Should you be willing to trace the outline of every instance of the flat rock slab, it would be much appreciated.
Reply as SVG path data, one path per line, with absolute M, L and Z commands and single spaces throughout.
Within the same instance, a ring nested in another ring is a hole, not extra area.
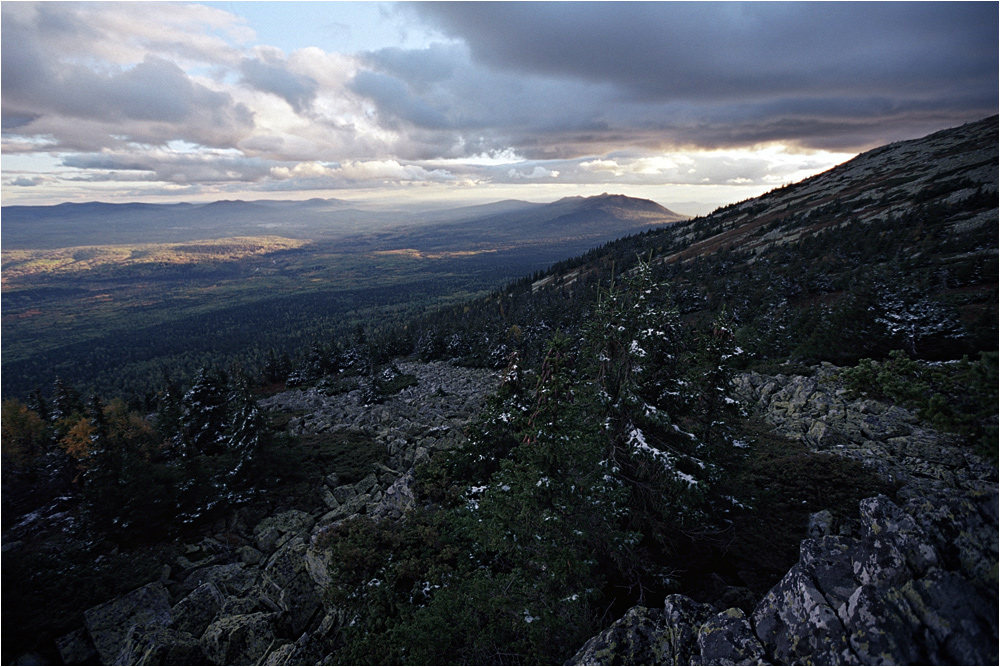
M 135 626 L 158 627 L 165 628 L 173 622 L 169 593 L 160 583 L 154 581 L 121 597 L 91 608 L 84 612 L 85 626 L 103 663 L 114 664 Z

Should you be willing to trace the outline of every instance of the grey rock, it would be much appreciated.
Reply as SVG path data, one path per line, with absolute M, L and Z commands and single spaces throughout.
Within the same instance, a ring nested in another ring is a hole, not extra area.
M 169 594 L 163 586 L 157 582 L 148 584 L 112 601 L 90 608 L 84 612 L 85 626 L 102 661 L 106 664 L 113 664 L 132 632 L 133 626 L 142 626 L 148 628 L 164 628 L 170 625 L 173 620 L 171 613 Z
M 64 664 L 68 665 L 91 664 L 98 660 L 98 654 L 84 627 L 73 631 L 55 640 L 56 647 Z
M 304 556 L 306 569 L 312 580 L 319 590 L 326 590 L 332 582 L 332 578 L 329 571 L 332 564 L 332 554 L 329 549 L 325 549 L 315 545 L 319 540 L 314 536 L 309 547 L 306 551 Z
M 119 654 L 112 664 L 119 665 L 190 665 L 204 663 L 204 657 L 198 639 L 189 633 L 176 630 L 172 628 L 133 626 L 127 636 Z
M 196 637 L 200 637 L 207 627 L 215 618 L 223 604 L 223 596 L 214 583 L 206 582 L 197 588 L 172 607 L 173 627 L 177 631 L 189 633 Z
M 691 664 L 712 665 L 755 665 L 764 664 L 765 650 L 755 635 L 745 614 L 739 609 L 732 608 L 713 616 L 700 626 L 697 637 L 697 647 L 700 660 L 692 660 Z
M 710 605 L 697 602 L 683 595 L 673 594 L 666 597 L 663 610 L 664 620 L 664 636 L 662 644 L 655 649 L 660 655 L 661 664 L 691 664 L 694 654 L 698 651 L 697 647 L 699 628 L 716 610 Z
M 298 635 L 305 631 L 321 609 L 322 593 L 317 588 L 309 569 L 306 556 L 310 545 L 298 540 L 285 545 L 271 557 L 264 571 L 264 577 L 269 587 L 270 597 L 283 611 L 287 612 L 293 634 Z
M 204 583 L 212 583 L 225 596 L 241 596 L 258 587 L 260 580 L 260 575 L 258 570 L 246 566 L 242 563 L 229 563 L 227 564 L 210 566 L 194 571 L 182 582 L 174 587 L 176 597 L 181 598 L 189 594 Z
M 664 652 L 664 616 L 661 610 L 638 606 L 632 608 L 610 627 L 588 641 L 567 664 L 576 665 L 642 665 L 663 664 L 662 659 Z
M 376 506 L 369 514 L 376 520 L 386 519 L 393 520 L 398 519 L 415 506 L 415 497 L 413 489 L 416 480 L 412 469 L 388 487 Z
M 241 562 L 248 566 L 258 565 L 264 558 L 264 553 L 253 547 L 248 545 L 244 545 L 237 550 L 237 554 Z
M 270 555 L 278 548 L 290 539 L 303 533 L 307 533 L 313 526 L 315 521 L 309 513 L 298 510 L 291 510 L 262 520 L 254 529 L 254 534 L 257 548 L 266 555 Z
M 275 629 L 279 622 L 280 613 L 258 613 L 220 618 L 208 627 L 200 640 L 201 647 L 205 655 L 214 665 L 257 665 L 266 655 L 276 638 Z
M 834 518 L 832 513 L 828 510 L 822 510 L 822 511 L 814 513 L 809 517 L 807 529 L 807 534 L 811 537 L 816 538 L 825 536 L 833 533 L 833 524 Z

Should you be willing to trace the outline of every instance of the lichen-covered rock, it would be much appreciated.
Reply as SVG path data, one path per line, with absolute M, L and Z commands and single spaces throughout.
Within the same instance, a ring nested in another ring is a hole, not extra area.
M 387 488 L 381 499 L 374 509 L 369 514 L 376 520 L 384 519 L 393 520 L 400 518 L 415 505 L 415 498 L 413 488 L 415 477 L 412 469 Z
M 273 516 L 263 520 L 254 528 L 254 535 L 257 548 L 265 555 L 269 555 L 289 540 L 296 536 L 309 531 L 313 527 L 315 520 L 309 513 L 298 510 L 291 510 Z
M 173 629 L 182 632 L 186 632 L 196 637 L 200 637 L 209 624 L 213 621 L 221 609 L 224 599 L 222 594 L 212 582 L 206 582 L 197 588 L 172 607 Z
M 310 546 L 297 537 L 277 551 L 270 559 L 264 571 L 264 578 L 269 586 L 270 597 L 281 609 L 287 613 L 292 632 L 296 636 L 305 631 L 321 609 L 322 595 L 317 588 L 309 571 L 306 556 Z
M 207 628 L 200 641 L 201 647 L 205 655 L 214 665 L 249 665 L 258 664 L 272 646 L 276 637 L 275 627 L 280 622 L 280 613 L 258 613 L 220 618 L 214 622 Z
M 779 664 L 795 664 L 806 663 L 835 665 L 850 664 L 859 664 L 851 650 L 846 630 L 835 610 L 817 587 L 800 560 L 767 595 L 754 611 L 753 620 L 756 633 L 762 644 L 769 649 L 770 656 Z
M 673 594 L 666 597 L 663 610 L 664 620 L 664 635 L 662 647 L 658 649 L 660 654 L 659 664 L 691 664 L 693 654 L 697 652 L 697 640 L 700 627 L 716 610 L 710 605 L 697 602 L 683 595 Z
M 119 665 L 190 665 L 204 663 L 204 657 L 198 639 L 189 633 L 176 630 L 172 628 L 133 626 L 127 636 L 120 653 L 112 664 Z
M 141 587 L 121 597 L 91 608 L 84 612 L 85 626 L 102 662 L 106 664 L 114 664 L 130 635 L 134 626 L 141 626 L 147 628 L 165 628 L 173 622 L 168 591 L 158 582 Z
M 637 606 L 628 610 L 624 616 L 607 629 L 589 640 L 574 656 L 567 664 L 576 665 L 643 665 L 662 664 L 665 640 L 664 633 L 664 616 L 662 610 Z
M 974 455 L 953 436 L 936 432 L 925 425 L 909 410 L 870 399 L 851 400 L 840 378 L 841 369 L 825 363 L 815 370 L 814 377 L 776 375 L 770 376 L 753 373 L 740 374 L 733 379 L 739 396 L 782 436 L 802 442 L 814 449 L 838 454 L 859 461 L 891 482 L 914 485 L 925 491 L 949 487 L 972 488 L 981 480 L 997 481 L 997 468 Z
M 700 626 L 697 637 L 698 662 L 692 660 L 691 664 L 712 665 L 754 665 L 763 664 L 765 650 L 755 635 L 743 610 L 732 608 L 713 616 Z
M 56 647 L 64 664 L 69 665 L 92 664 L 98 660 L 98 654 L 84 627 L 77 629 L 55 640 Z
M 977 504 L 996 504 L 996 492 L 991 495 L 954 494 L 949 505 L 965 510 L 949 516 L 964 527 L 964 532 L 942 520 L 935 530 L 924 530 L 920 519 L 881 495 L 861 502 L 863 534 L 858 538 L 835 536 L 803 541 L 799 561 L 759 604 L 752 614 L 756 633 L 767 649 L 770 658 L 780 663 L 871 664 L 994 664 L 997 660 L 997 590 L 989 577 L 982 581 L 982 562 L 996 552 L 995 525 L 983 526 L 994 510 L 976 511 Z M 965 537 L 964 558 L 953 554 L 959 550 L 951 536 L 957 531 Z M 919 503 L 906 506 L 911 510 L 923 508 Z
M 183 598 L 205 583 L 212 583 L 223 595 L 236 597 L 245 595 L 260 586 L 260 575 L 259 570 L 245 566 L 242 562 L 237 562 L 210 566 L 193 571 L 182 582 L 171 588 L 176 598 Z
M 330 574 L 330 568 L 332 564 L 332 554 L 330 550 L 321 546 L 323 539 L 321 534 L 314 534 L 310 541 L 310 545 L 305 554 L 305 565 L 308 573 L 319 590 L 326 590 L 332 582 L 332 578 Z
M 567 664 L 576 665 L 746 665 L 763 664 L 764 649 L 755 636 L 746 615 L 740 610 L 733 608 L 717 614 L 711 605 L 696 602 L 684 595 L 667 595 L 663 609 L 650 609 L 639 606 L 632 608 L 610 627 L 587 642 Z

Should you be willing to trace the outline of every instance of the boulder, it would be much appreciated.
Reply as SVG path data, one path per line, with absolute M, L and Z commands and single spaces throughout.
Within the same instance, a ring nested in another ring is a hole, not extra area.
M 666 643 L 663 611 L 637 606 L 628 610 L 624 616 L 605 630 L 588 641 L 567 664 L 576 665 L 645 665 L 662 664 Z
M 189 633 L 176 630 L 172 628 L 133 626 L 127 636 L 120 653 L 112 664 L 119 665 L 191 665 L 203 663 L 204 657 L 198 639 Z
M 412 487 L 415 483 L 415 476 L 412 469 L 389 486 L 376 506 L 369 514 L 375 519 L 388 519 L 393 520 L 398 519 L 415 506 L 415 495 Z
M 258 569 L 248 567 L 241 562 L 209 566 L 196 570 L 187 576 L 184 581 L 172 588 L 176 598 L 183 598 L 205 583 L 212 583 L 224 596 L 242 596 L 258 588 L 260 584 L 260 575 Z
M 257 548 L 265 555 L 269 555 L 290 539 L 303 533 L 307 533 L 312 527 L 315 521 L 309 513 L 298 510 L 291 510 L 262 520 L 254 529 L 254 537 Z
M 101 660 L 106 664 L 114 664 L 132 633 L 135 626 L 141 626 L 146 629 L 167 628 L 173 621 L 168 592 L 159 582 L 148 584 L 121 597 L 91 608 L 84 612 L 85 626 Z
M 683 595 L 667 595 L 663 609 L 650 609 L 639 606 L 632 608 L 610 627 L 587 642 L 567 664 L 578 665 L 735 665 L 764 664 L 765 650 L 755 635 L 744 612 L 735 607 L 719 613 L 710 605 L 699 603 Z
M 281 614 L 260 612 L 250 614 L 224 617 L 215 621 L 207 628 L 200 641 L 201 647 L 205 655 L 214 665 L 257 665 L 268 653 L 276 639 L 275 627 L 279 624 Z
M 322 603 L 322 595 L 311 576 L 307 560 L 309 545 L 300 539 L 288 543 L 276 552 L 268 562 L 264 572 L 264 578 L 268 585 L 269 596 L 283 611 L 287 612 L 293 635 L 297 636 L 306 630 L 321 609 Z
M 172 607 L 173 629 L 182 632 L 186 632 L 196 637 L 200 637 L 219 612 L 225 599 L 215 584 L 208 581 L 197 588 Z
M 92 664 L 98 662 L 98 654 L 84 627 L 78 629 L 55 640 L 56 647 L 65 665 Z
M 755 635 L 746 616 L 741 609 L 731 608 L 710 617 L 700 626 L 697 637 L 697 650 L 698 660 L 692 659 L 691 664 L 712 665 L 755 665 L 764 664 L 765 650 Z

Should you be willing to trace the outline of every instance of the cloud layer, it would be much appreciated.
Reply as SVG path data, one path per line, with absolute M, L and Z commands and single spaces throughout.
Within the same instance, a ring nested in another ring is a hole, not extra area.
M 345 54 L 310 43 L 288 53 L 258 40 L 251 26 L 232 13 L 193 3 L 15 3 L 2 5 L 2 113 L 5 204 L 21 194 L 86 199 L 85 183 L 117 184 L 121 196 L 374 188 L 435 184 L 455 188 L 505 184 L 774 185 L 827 166 L 853 152 L 991 115 L 997 112 L 998 6 L 993 3 L 415 3 L 387 7 L 435 38 L 422 48 L 393 47 Z M 338 23 L 338 3 L 330 4 L 330 23 Z

